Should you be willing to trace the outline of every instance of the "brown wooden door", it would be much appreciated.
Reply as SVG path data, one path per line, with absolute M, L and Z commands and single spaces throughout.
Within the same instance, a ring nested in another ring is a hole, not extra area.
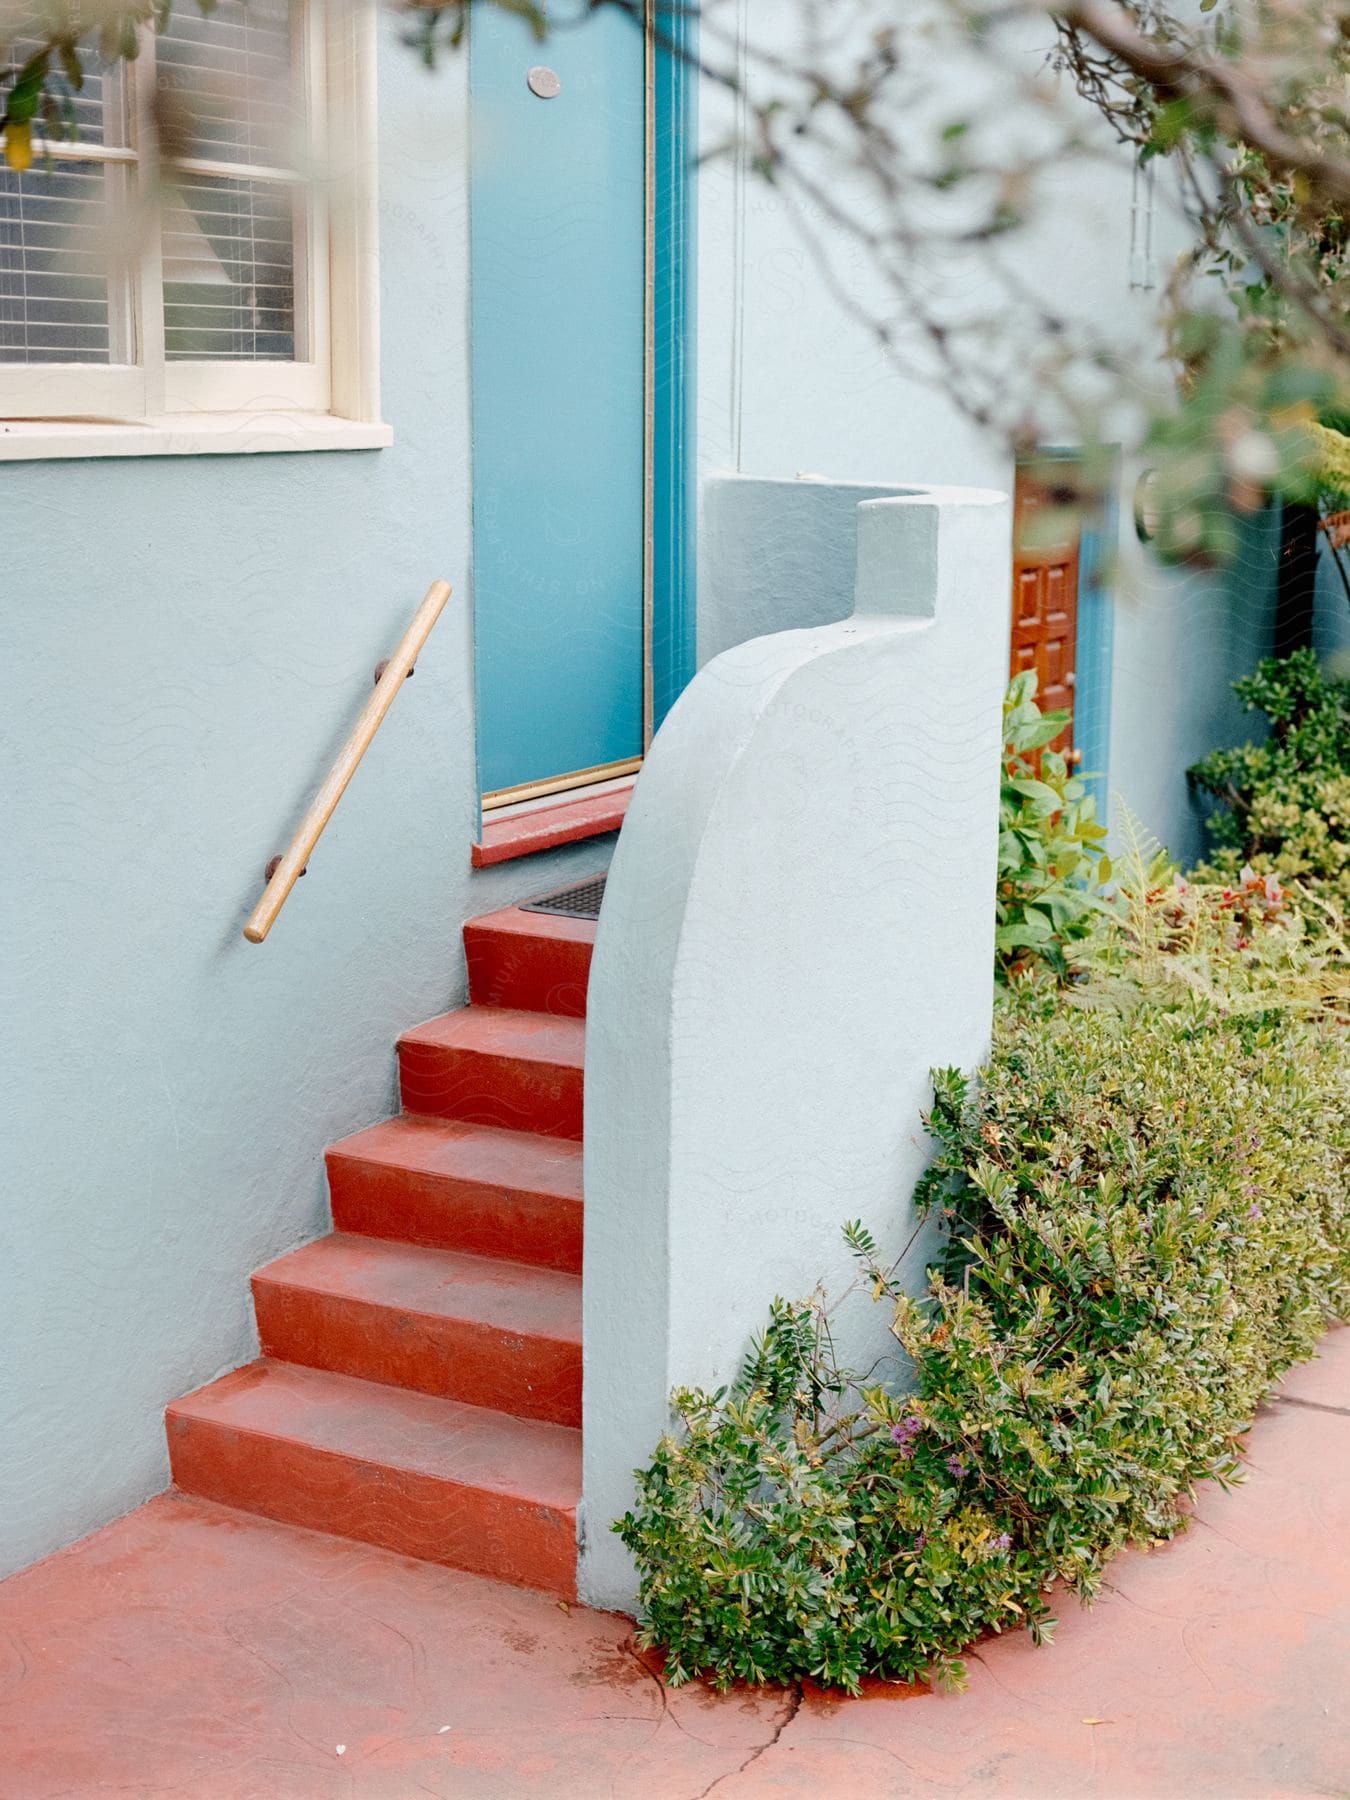
M 1076 674 L 1078 594 L 1081 530 L 1079 509 L 1056 485 L 1054 463 L 1029 463 L 1018 466 L 1014 496 L 1013 594 L 1010 668 L 1013 675 L 1032 667 L 1038 676 L 1038 703 L 1044 710 L 1073 709 Z M 1066 752 L 1073 752 L 1072 720 L 1051 747 Z

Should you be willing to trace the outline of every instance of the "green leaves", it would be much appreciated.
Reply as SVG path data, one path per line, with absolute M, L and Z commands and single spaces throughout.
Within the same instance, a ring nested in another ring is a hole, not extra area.
M 1243 1011 L 1246 958 L 1206 925 L 1208 896 L 1191 922 L 1173 916 L 1195 890 L 1177 882 L 1151 841 L 1128 821 L 1122 909 L 1097 915 L 1078 982 L 1066 989 L 1043 975 L 1008 988 L 999 1007 L 992 1056 L 978 1085 L 957 1070 L 936 1071 L 927 1126 L 938 1151 L 914 1198 L 947 1229 L 925 1296 L 905 1293 L 861 1220 L 844 1231 L 875 1300 L 889 1308 L 897 1353 L 861 1380 L 836 1364 L 822 1302 L 777 1302 L 732 1394 L 676 1393 L 679 1432 L 662 1439 L 617 1530 L 640 1568 L 643 1643 L 665 1646 L 671 1683 L 703 1672 L 717 1684 L 814 1679 L 854 1690 L 865 1674 L 962 1684 L 961 1650 L 981 1635 L 1026 1625 L 1038 1643 L 1051 1635 L 1045 1593 L 1058 1578 L 1091 1600 L 1112 1557 L 1130 1543 L 1162 1540 L 1185 1527 L 1184 1498 L 1197 1480 L 1238 1478 L 1240 1438 L 1274 1379 L 1313 1349 L 1328 1317 L 1350 1312 L 1350 1052 L 1343 1026 L 1297 1001 L 1300 940 L 1278 920 L 1267 927 L 1280 980 L 1252 1015 Z M 1191 984 L 1199 962 L 1209 963 L 1202 1001 Z M 1156 961 L 1182 971 L 1159 980 Z
M 1165 102 L 1157 108 L 1153 116 L 1150 143 L 1155 152 L 1166 153 L 1176 148 L 1196 122 L 1193 102 L 1188 98 L 1182 97 Z
M 1212 803 L 1207 823 L 1214 850 L 1203 874 L 1239 889 L 1246 869 L 1316 903 L 1305 908 L 1310 929 L 1338 929 L 1350 911 L 1350 683 L 1325 677 L 1312 650 L 1302 650 L 1284 659 L 1266 658 L 1250 676 L 1234 683 L 1234 691 L 1250 710 L 1263 711 L 1271 724 L 1267 740 L 1213 752 L 1188 771 L 1193 786 Z
M 1062 792 L 1044 781 L 1032 778 L 1010 778 L 1004 783 L 1007 791 L 1030 802 L 1032 807 L 1026 817 L 1037 821 L 1048 818 L 1061 809 L 1065 799 Z M 1049 736 L 1042 741 L 1049 742 Z
M 28 35 L 40 37 L 39 47 L 17 71 L 0 72 L 0 128 L 3 132 L 6 160 L 11 167 L 26 168 L 32 163 L 32 133 L 39 119 L 48 138 L 75 137 L 73 96 L 84 89 L 86 63 L 92 58 L 108 62 L 137 59 L 144 31 L 162 32 L 170 16 L 174 0 L 111 0 L 111 4 L 84 9 L 64 1 L 37 10 Z M 179 0 L 180 5 L 193 4 L 205 16 L 215 10 L 215 0 Z
M 21 67 L 7 96 L 6 109 L 6 123 L 26 123 L 33 120 L 38 111 L 48 66 L 48 51 L 44 48 Z
M 1070 946 L 1085 935 L 1104 903 L 1101 893 L 1104 828 L 1096 819 L 1095 803 L 1080 775 L 1071 775 L 1064 757 L 1048 748 L 1070 722 L 1067 711 L 1042 713 L 1035 701 L 1036 672 L 1024 670 L 1009 683 L 1004 706 L 1005 745 L 1001 793 L 995 940 L 998 972 L 1002 980 L 1040 965 L 1066 976 L 1070 966 Z

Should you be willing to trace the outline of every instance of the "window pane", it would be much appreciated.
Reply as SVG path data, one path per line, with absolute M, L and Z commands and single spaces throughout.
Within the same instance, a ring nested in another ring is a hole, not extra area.
M 129 308 L 114 317 L 110 271 L 118 255 L 109 203 L 123 194 L 126 176 L 95 163 L 48 159 L 41 149 L 42 120 L 37 121 L 37 157 L 31 169 L 22 173 L 0 166 L 0 363 L 107 362 L 129 359 Z M 64 103 L 60 140 L 120 146 L 126 142 L 124 88 L 120 76 L 87 55 L 83 89 L 75 92 L 55 83 Z M 15 71 L 24 65 L 39 45 L 21 30 L 13 39 L 5 33 L 4 63 Z M 36 16 L 30 8 L 24 22 Z
M 81 48 L 84 82 L 78 91 L 71 89 L 54 57 L 50 67 L 57 72 L 52 86 L 62 113 L 62 129 L 52 134 L 63 141 L 120 146 L 127 144 L 124 84 L 117 68 L 104 64 L 87 38 Z M 47 12 L 28 7 L 22 13 L 20 30 L 12 37 L 6 27 L 6 0 L 0 0 L 0 65 L 15 74 L 40 47 L 40 40 L 30 35 L 34 21 L 46 22 Z M 35 120 L 35 138 L 41 138 L 48 130 L 45 119 Z M 79 11 L 71 7 L 71 25 L 81 29 Z M 89 30 L 87 19 L 81 28 Z
M 19 173 L 0 166 L 0 363 L 109 362 L 112 358 L 107 220 L 104 211 L 108 173 L 104 166 L 85 162 L 60 162 Z
M 301 161 L 293 104 L 290 10 L 286 0 L 222 0 L 204 17 L 193 0 L 176 0 L 166 28 L 157 41 L 157 78 L 162 98 L 175 103 L 168 124 L 179 135 L 178 154 L 219 161 L 293 168 Z
M 289 184 L 184 175 L 165 195 L 163 219 L 163 264 L 165 343 L 167 359 L 290 360 L 295 359 L 294 190 Z

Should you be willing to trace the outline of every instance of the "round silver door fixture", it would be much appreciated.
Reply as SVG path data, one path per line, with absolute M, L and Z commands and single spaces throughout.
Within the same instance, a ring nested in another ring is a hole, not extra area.
M 529 69 L 527 76 L 527 85 L 534 95 L 542 99 L 552 99 L 559 94 L 561 86 L 560 78 L 554 70 L 544 65 L 537 65 Z

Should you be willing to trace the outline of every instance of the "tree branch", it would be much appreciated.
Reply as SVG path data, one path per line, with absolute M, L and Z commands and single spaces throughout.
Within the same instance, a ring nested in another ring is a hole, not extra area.
M 1164 97 L 1185 98 L 1199 103 L 1215 123 L 1259 152 L 1274 173 L 1304 176 L 1310 190 L 1339 205 L 1350 206 L 1350 161 L 1288 131 L 1240 65 L 1206 51 L 1196 44 L 1149 37 L 1139 30 L 1128 11 L 1111 0 L 1065 0 L 1052 6 L 1052 13 L 1071 29 L 1082 32 L 1123 65 L 1149 83 Z

